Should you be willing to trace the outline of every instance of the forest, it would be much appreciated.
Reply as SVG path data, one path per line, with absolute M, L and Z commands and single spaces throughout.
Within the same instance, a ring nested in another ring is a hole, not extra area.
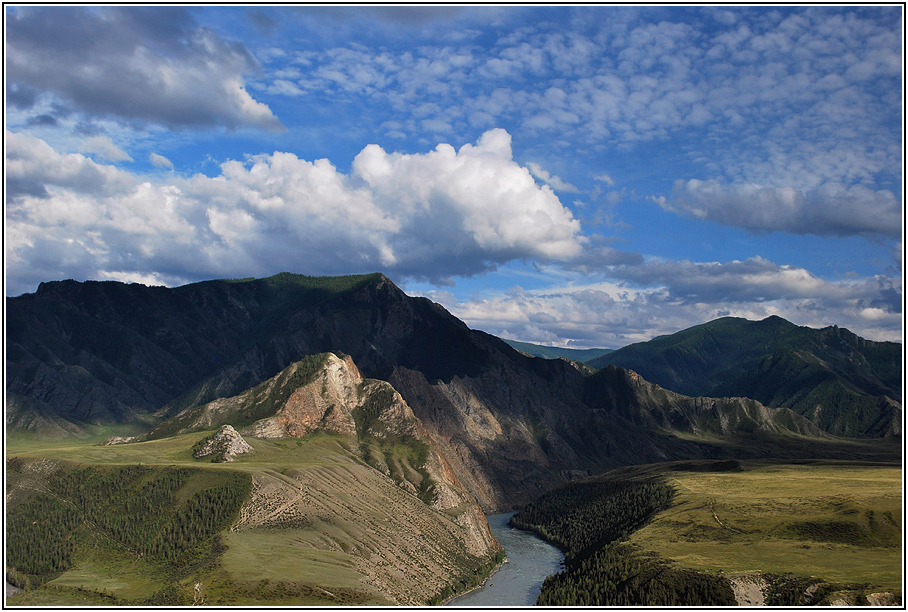
M 564 551 L 566 570 L 545 579 L 537 604 L 543 606 L 667 606 L 737 605 L 730 584 L 724 577 L 677 567 L 652 553 L 644 553 L 620 541 L 647 522 L 654 513 L 669 506 L 676 492 L 661 477 L 621 480 L 606 475 L 589 480 L 567 484 L 540 497 L 512 517 L 511 522 L 514 526 L 535 532 Z
M 17 586 L 38 586 L 66 571 L 71 565 L 75 548 L 82 541 L 133 554 L 156 564 L 176 578 L 217 556 L 222 550 L 217 534 L 227 528 L 251 490 L 251 477 L 239 472 L 131 465 L 127 466 L 94 466 L 60 470 L 51 477 L 48 486 L 16 504 L 15 511 L 8 513 L 6 545 L 7 555 L 7 579 Z M 7 469 L 12 478 L 21 467 L 19 459 L 9 459 Z

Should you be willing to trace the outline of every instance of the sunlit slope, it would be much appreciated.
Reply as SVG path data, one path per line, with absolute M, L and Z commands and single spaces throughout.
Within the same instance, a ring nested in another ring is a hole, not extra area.
M 202 597 L 206 605 L 392 605 L 425 603 L 453 580 L 469 577 L 493 559 L 477 557 L 461 524 L 460 508 L 440 513 L 358 458 L 350 438 L 320 434 L 297 440 L 248 440 L 256 452 L 231 464 L 201 464 L 191 458 L 192 443 L 212 432 L 200 432 L 183 436 L 110 447 L 74 444 L 38 449 L 13 445 L 7 454 L 22 467 L 7 484 L 11 512 L 31 498 L 52 494 L 51 476 L 84 471 L 88 465 L 102 471 L 142 470 L 146 481 L 154 474 L 176 470 L 187 474 L 185 483 L 176 489 L 173 505 L 176 509 L 220 475 L 248 481 L 248 494 L 214 541 L 209 537 L 207 553 L 178 566 L 149 552 L 142 555 L 97 520 L 80 520 L 72 528 L 70 563 L 46 574 L 47 584 L 10 599 L 9 604 L 30 605 L 167 604 L 188 605 Z M 62 493 L 54 499 L 64 505 L 73 502 Z M 112 515 L 121 511 L 104 505 L 103 511 Z M 131 484 L 139 492 L 144 481 Z M 36 575 L 32 587 L 41 582 Z
M 898 466 L 820 462 L 793 465 L 743 462 L 743 469 L 723 472 L 672 471 L 664 474 L 677 493 L 672 507 L 656 515 L 651 523 L 631 536 L 631 542 L 691 568 L 724 572 L 729 575 L 751 572 L 774 574 L 790 573 L 834 583 L 866 583 L 874 590 L 901 593 L 902 519 L 901 491 L 902 473 Z
M 536 532 L 564 549 L 566 570 L 546 579 L 537 603 L 541 605 L 603 606 L 830 605 L 897 605 L 901 600 L 901 555 L 902 551 L 901 470 L 899 463 L 828 461 L 797 462 L 724 460 L 671 462 L 620 468 L 590 478 L 574 481 L 534 500 L 512 518 L 513 523 Z

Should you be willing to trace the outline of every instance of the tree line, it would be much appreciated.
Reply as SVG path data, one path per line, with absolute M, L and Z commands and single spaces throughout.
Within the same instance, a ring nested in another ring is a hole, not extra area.
M 656 512 L 670 506 L 676 491 L 662 479 L 657 478 L 626 480 L 603 478 L 572 483 L 543 495 L 511 518 L 511 525 L 533 531 L 565 551 L 565 570 L 545 580 L 537 604 L 543 606 L 669 606 L 737 605 L 729 581 L 722 577 L 677 567 L 653 553 L 644 553 L 621 540 L 644 525 Z
M 92 466 L 63 472 L 50 477 L 46 490 L 8 509 L 6 543 L 8 569 L 23 582 L 36 586 L 59 575 L 70 567 L 77 552 L 75 542 L 80 534 L 161 565 L 171 572 L 187 567 L 218 552 L 217 534 L 229 527 L 251 490 L 251 477 L 238 472 L 133 466 L 118 467 Z M 180 490 L 193 478 L 195 493 L 187 494 Z

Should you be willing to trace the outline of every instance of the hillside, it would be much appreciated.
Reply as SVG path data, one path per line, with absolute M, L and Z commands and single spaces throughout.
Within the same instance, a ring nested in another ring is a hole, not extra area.
M 139 439 L 152 440 L 220 427 L 231 423 L 247 439 L 286 440 L 303 439 L 318 432 L 347 437 L 350 450 L 364 462 L 437 511 L 449 513 L 465 530 L 469 546 L 477 556 L 488 555 L 495 545 L 487 524 L 475 500 L 454 475 L 447 461 L 437 450 L 425 428 L 401 396 L 386 382 L 364 378 L 349 356 L 326 353 L 311 356 L 292 364 L 270 379 L 236 396 L 218 399 L 203 405 L 189 408 L 158 425 Z
M 787 464 L 779 460 L 755 461 L 678 461 L 624 468 L 567 484 L 533 501 L 510 519 L 516 525 L 536 532 L 566 551 L 566 570 L 546 579 L 539 597 L 538 606 L 699 606 L 898 605 L 902 599 L 901 524 L 901 471 L 899 463 L 810 461 Z
M 208 431 L 144 442 L 102 446 L 75 441 L 36 449 L 32 443 L 8 447 L 7 470 L 8 551 L 8 580 L 31 588 L 6 603 L 58 607 L 62 605 L 244 605 L 423 605 L 450 584 L 485 576 L 499 559 L 494 540 L 474 537 L 461 518 L 474 511 L 467 506 L 436 511 L 385 474 L 365 464 L 346 437 L 318 433 L 301 440 L 248 439 L 255 451 L 223 465 L 197 461 L 192 456 L 192 446 L 212 432 Z M 213 506 L 219 491 L 233 494 Z M 192 541 L 187 536 L 197 524 L 198 536 Z
M 589 365 L 599 368 L 612 364 L 634 370 L 647 380 L 683 394 L 714 397 L 737 396 L 752 398 L 768 406 L 788 408 L 808 418 L 825 431 L 834 435 L 852 437 L 877 437 L 901 434 L 902 346 L 896 343 L 868 341 L 843 328 L 833 327 L 818 329 L 797 326 L 774 315 L 761 321 L 732 318 L 723 318 L 670 335 L 627 346 L 592 360 Z
M 84 441 L 73 446 L 22 444 L 7 456 L 12 477 L 6 492 L 14 528 L 9 577 L 31 589 L 18 600 L 27 605 L 106 602 L 128 605 L 204 603 L 210 605 L 264 603 L 288 605 L 343 604 L 423 604 L 473 584 L 500 561 L 500 550 L 475 499 L 464 489 L 405 402 L 387 382 L 365 379 L 349 357 L 325 352 L 295 362 L 270 379 L 238 395 L 188 408 L 136 438 L 110 437 L 100 447 Z M 210 507 L 195 509 L 192 495 L 207 495 L 204 483 L 222 478 L 237 481 L 222 518 L 213 521 Z M 198 521 L 207 529 L 196 538 L 206 549 L 185 538 L 185 522 Z M 142 563 L 131 561 L 125 574 L 116 566 L 138 546 Z M 221 460 L 230 463 L 233 470 L 199 469 Z M 91 548 L 89 533 L 106 542 L 101 553 Z M 43 512 L 42 525 L 28 522 Z

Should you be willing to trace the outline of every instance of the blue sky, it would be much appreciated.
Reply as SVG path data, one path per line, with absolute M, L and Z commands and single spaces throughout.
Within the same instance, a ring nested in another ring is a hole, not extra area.
M 903 6 L 867 6 L 297 7 L 277 6 L 111 7 L 7 7 L 5 41 L 5 282 L 6 296 L 32 292 L 44 279 L 107 279 L 173 286 L 206 279 L 266 276 L 285 270 L 314 276 L 382 271 L 412 295 L 430 296 L 472 326 L 507 338 L 571 347 L 617 347 L 729 315 L 758 319 L 777 314 L 803 326 L 842 325 L 869 339 L 902 339 Z

